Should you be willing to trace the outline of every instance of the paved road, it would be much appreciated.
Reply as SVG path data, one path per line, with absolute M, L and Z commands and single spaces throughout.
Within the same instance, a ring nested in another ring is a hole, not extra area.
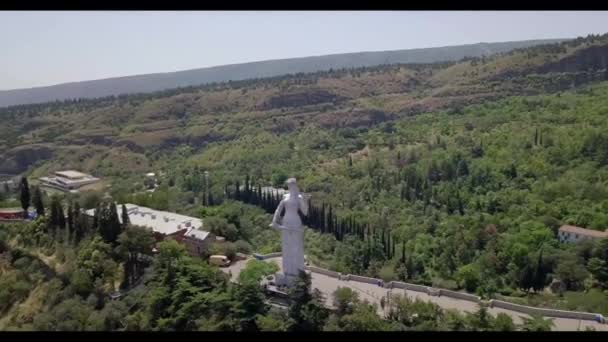
M 312 287 L 318 289 L 324 294 L 327 304 L 331 306 L 333 292 L 339 287 L 349 287 L 358 292 L 361 299 L 365 299 L 372 303 L 377 303 L 380 311 L 380 299 L 390 293 L 395 294 L 406 295 L 413 299 L 418 298 L 425 301 L 429 301 L 437 304 L 444 309 L 455 309 L 466 312 L 475 312 L 478 308 L 478 304 L 471 302 L 452 298 L 444 296 L 431 296 L 425 293 L 400 289 L 388 289 L 375 285 L 351 281 L 341 280 L 313 272 L 312 274 Z M 587 327 L 592 327 L 599 331 L 608 331 L 608 325 L 592 321 L 561 318 L 552 318 L 555 324 L 553 330 L 560 331 L 575 331 L 578 329 L 583 330 Z M 495 315 L 501 312 L 507 314 L 512 317 L 513 321 L 518 324 L 522 323 L 521 317 L 529 317 L 528 315 L 514 311 L 497 308 L 487 308 L 491 314 Z M 232 273 L 232 280 L 236 280 L 241 270 L 250 259 L 236 262 L 223 270 Z M 276 262 L 281 269 L 281 257 L 266 259 L 267 262 Z

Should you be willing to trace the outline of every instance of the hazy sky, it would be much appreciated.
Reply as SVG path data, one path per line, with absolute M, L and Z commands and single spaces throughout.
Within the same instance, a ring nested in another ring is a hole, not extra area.
M 389 50 L 456 45 L 469 43 L 584 36 L 590 33 L 602 34 L 608 32 L 608 12 L 480 12 L 455 11 L 451 12 L 391 11 L 381 12 L 171 12 L 0 12 L 0 90 L 49 85 L 66 82 L 159 72 L 165 72 L 243 62 L 348 52 Z

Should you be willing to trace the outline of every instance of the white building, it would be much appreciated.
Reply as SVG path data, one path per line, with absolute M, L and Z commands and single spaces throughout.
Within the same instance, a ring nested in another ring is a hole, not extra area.
M 72 170 L 68 170 L 66 171 L 61 171 L 55 172 L 55 175 L 50 177 L 41 177 L 39 180 L 41 181 L 42 185 L 48 187 L 68 192 L 77 192 L 77 189 L 83 186 L 95 183 L 99 181 L 100 179 L 87 174 Z
M 572 243 L 577 242 L 582 240 L 593 239 L 599 239 L 608 237 L 608 230 L 604 231 L 605 232 L 595 230 L 587 229 L 579 227 L 568 225 L 564 225 L 559 228 L 558 233 L 558 238 L 560 242 L 565 243 Z
M 129 204 L 125 204 L 130 223 L 134 225 L 150 228 L 153 232 L 157 240 L 162 240 L 170 236 L 179 242 L 184 242 L 189 252 L 194 255 L 200 255 L 205 251 L 209 244 L 215 241 L 216 237 L 212 234 L 203 230 L 203 222 L 201 219 L 170 212 L 160 211 L 128 203 Z M 122 205 L 116 204 L 119 221 L 122 223 Z M 86 213 L 90 217 L 94 216 L 95 209 L 86 210 Z

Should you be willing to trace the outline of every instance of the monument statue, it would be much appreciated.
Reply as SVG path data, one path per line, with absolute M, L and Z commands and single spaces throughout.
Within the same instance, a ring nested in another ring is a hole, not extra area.
M 282 246 L 282 272 L 275 275 L 277 285 L 282 286 L 290 286 L 297 279 L 299 272 L 305 270 L 304 259 L 304 229 L 298 211 L 305 215 L 308 213 L 308 205 L 307 201 L 299 191 L 295 178 L 289 178 L 286 183 L 289 192 L 284 195 L 275 212 L 270 226 L 281 231 Z M 284 208 L 285 212 L 284 217 L 280 217 Z

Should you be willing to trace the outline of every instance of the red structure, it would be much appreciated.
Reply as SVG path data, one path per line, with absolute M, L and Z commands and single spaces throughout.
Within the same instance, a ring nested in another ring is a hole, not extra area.
M 186 233 L 188 229 L 182 229 L 174 233 L 166 235 L 159 232 L 154 231 L 153 234 L 155 238 L 156 241 L 159 242 L 164 240 L 168 238 L 172 238 L 181 243 L 183 241 L 185 233 Z
M 0 208 L 0 220 L 22 220 L 24 217 L 24 211 L 20 208 Z

